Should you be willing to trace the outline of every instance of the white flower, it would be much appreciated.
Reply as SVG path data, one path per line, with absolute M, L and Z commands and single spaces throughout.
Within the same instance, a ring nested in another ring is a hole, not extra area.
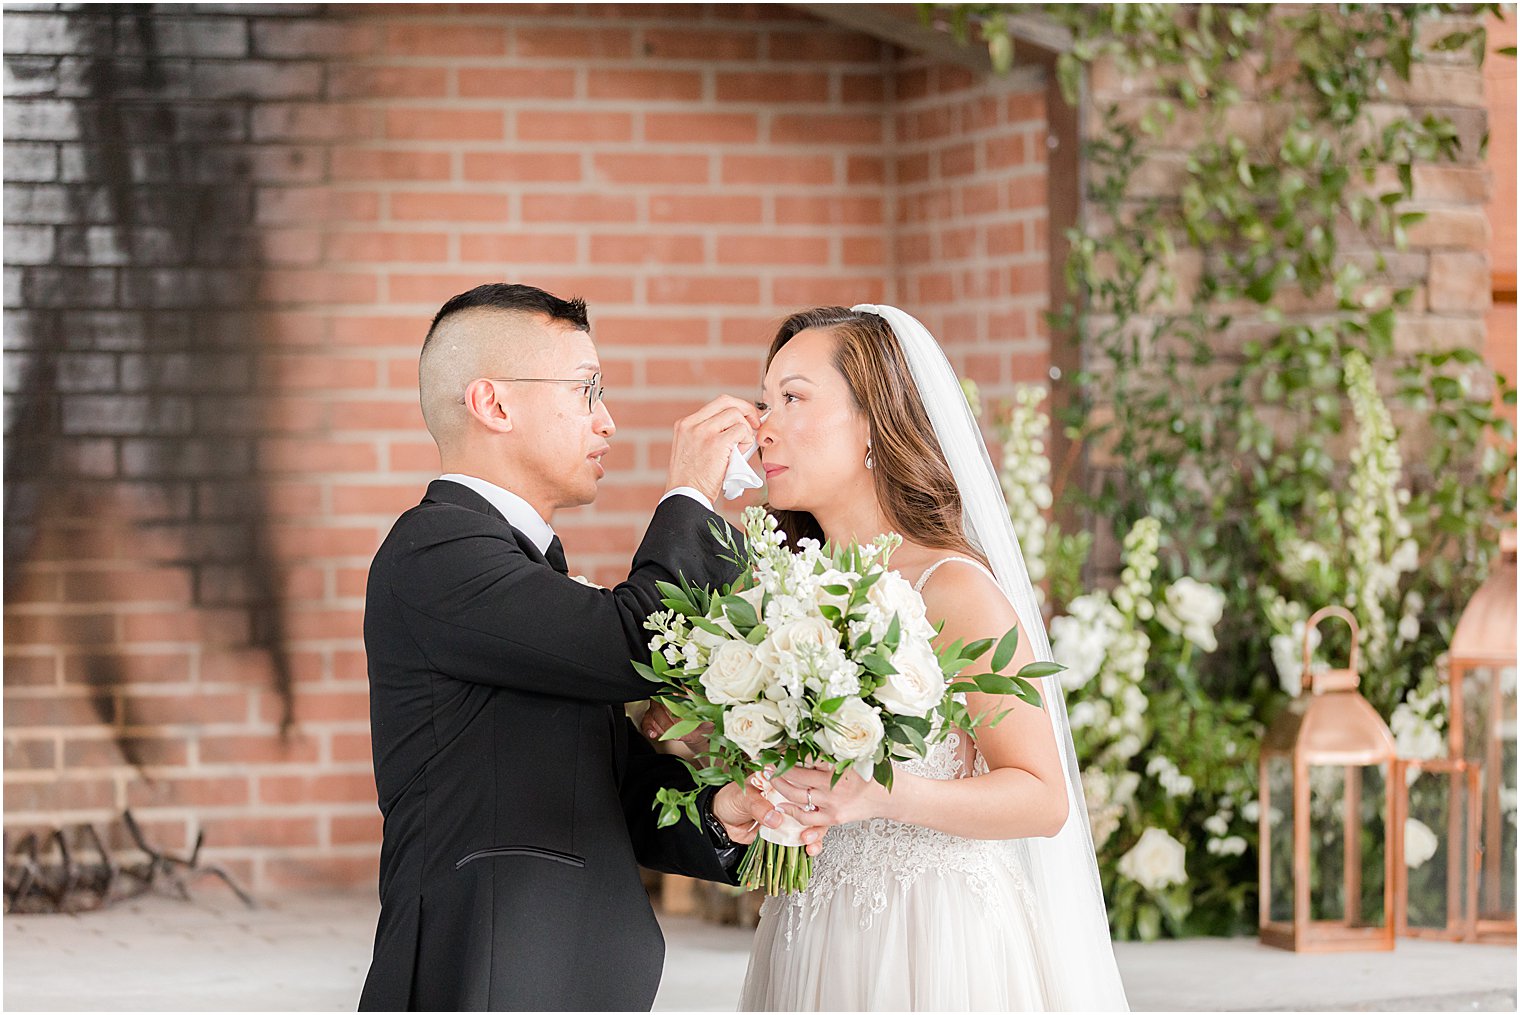
M 867 591 L 867 602 L 879 610 L 889 618 L 894 613 L 899 617 L 901 626 L 907 631 L 910 624 L 916 626 L 925 620 L 925 608 L 922 598 L 900 574 L 890 571 L 883 574 Z
M 1097 718 L 1097 709 L 1094 703 L 1089 701 L 1080 701 L 1073 705 L 1069 712 L 1069 724 L 1073 730 L 1082 729 L 1094 724 Z
M 1412 697 L 1397 706 L 1391 716 L 1389 726 L 1394 736 L 1397 751 L 1400 757 L 1415 760 L 1423 760 L 1441 756 L 1446 750 L 1445 738 L 1438 723 L 1422 713 L 1429 705 Z
M 1432 830 L 1418 819 L 1410 818 L 1406 820 L 1404 832 L 1404 846 L 1405 862 L 1408 868 L 1415 869 L 1427 862 L 1436 852 L 1439 846 L 1439 841 Z
M 700 627 L 694 627 L 690 635 L 690 641 L 711 652 L 720 646 L 732 640 L 741 640 L 736 630 L 725 616 L 709 617 L 708 621 L 718 626 L 723 633 L 715 634 Z
M 858 698 L 847 699 L 832 715 L 824 719 L 824 727 L 818 734 L 819 743 L 836 761 L 859 761 L 873 757 L 884 735 L 884 728 L 877 710 Z
M 757 760 L 760 752 L 765 747 L 774 744 L 784 731 L 783 717 L 780 708 L 773 702 L 764 701 L 756 703 L 735 705 L 723 714 L 723 734 L 737 745 L 753 760 Z
M 1118 869 L 1121 874 L 1152 892 L 1174 885 L 1185 884 L 1188 879 L 1185 867 L 1185 847 L 1163 830 L 1152 827 L 1145 829 L 1137 843 L 1118 860 Z
M 1194 789 L 1194 779 L 1181 773 L 1177 767 L 1167 758 L 1157 754 L 1151 758 L 1146 767 L 1147 774 L 1157 777 L 1168 797 L 1183 797 L 1190 796 Z
M 1420 620 L 1415 614 L 1405 614 L 1400 619 L 1397 629 L 1397 641 L 1399 645 L 1414 641 L 1418 637 L 1420 630 Z
M 1124 623 L 1122 616 L 1103 593 L 1093 593 L 1071 600 L 1066 615 L 1053 618 L 1049 628 L 1053 655 L 1067 667 L 1058 677 L 1066 691 L 1078 690 L 1094 678 L 1103 667 L 1116 633 Z
M 928 641 L 916 638 L 905 638 L 890 661 L 897 672 L 888 676 L 874 694 L 876 701 L 893 714 L 921 717 L 939 705 L 943 698 L 946 684 L 937 656 Z
M 1216 837 L 1222 837 L 1228 832 L 1228 821 L 1221 813 L 1215 813 L 1203 822 L 1204 829 Z
M 759 697 L 765 686 L 767 673 L 757 654 L 756 648 L 743 641 L 724 641 L 712 652 L 708 666 L 700 678 L 708 699 L 717 704 L 730 705 L 750 702 Z
M 801 654 L 809 652 L 821 653 L 826 648 L 839 646 L 839 635 L 827 621 L 817 616 L 803 616 L 787 622 L 770 634 L 767 639 L 778 654 Z
M 1276 634 L 1269 639 L 1271 652 L 1282 690 L 1291 696 L 1298 696 L 1302 689 L 1302 651 L 1306 619 L 1300 618 L 1293 621 L 1290 633 Z M 1318 646 L 1322 637 L 1318 628 L 1308 633 L 1312 653 Z
M 1225 838 L 1211 838 L 1206 845 L 1207 852 L 1212 855 L 1229 856 L 1235 856 L 1244 853 L 1247 847 L 1247 841 L 1242 836 L 1230 836 Z
M 795 739 L 800 736 L 802 722 L 805 715 L 804 703 L 798 698 L 783 698 L 774 702 L 780 715 L 788 738 Z
M 1222 616 L 1226 597 L 1221 590 L 1188 577 L 1183 577 L 1174 582 L 1166 591 L 1164 601 L 1157 607 L 1156 616 L 1161 624 L 1173 633 L 1178 634 L 1207 652 L 1213 652 L 1217 647 L 1214 631 Z

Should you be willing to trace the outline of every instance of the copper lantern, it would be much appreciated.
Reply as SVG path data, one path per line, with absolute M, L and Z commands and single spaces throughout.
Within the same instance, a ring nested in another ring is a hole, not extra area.
M 1500 555 L 1488 577 L 1463 611 L 1450 646 L 1448 662 L 1450 689 L 1449 745 L 1451 760 L 1465 762 L 1478 771 L 1474 837 L 1469 872 L 1475 894 L 1469 938 L 1511 943 L 1516 939 L 1516 535 L 1513 529 L 1502 534 Z
M 1358 690 L 1358 627 L 1350 611 L 1333 605 L 1317 611 L 1306 623 L 1301 692 L 1276 719 L 1264 739 L 1259 762 L 1259 821 L 1260 935 L 1263 943 L 1298 951 L 1390 950 L 1394 947 L 1393 896 L 1395 745 L 1389 728 Z M 1346 621 L 1352 634 L 1349 667 L 1312 672 L 1310 637 L 1323 619 L 1334 616 Z
M 1472 916 L 1476 905 L 1475 857 L 1474 846 L 1478 838 L 1478 812 L 1474 805 L 1479 798 L 1479 771 L 1465 760 L 1449 758 L 1399 759 L 1395 779 L 1395 930 L 1401 936 L 1469 941 L 1473 934 Z

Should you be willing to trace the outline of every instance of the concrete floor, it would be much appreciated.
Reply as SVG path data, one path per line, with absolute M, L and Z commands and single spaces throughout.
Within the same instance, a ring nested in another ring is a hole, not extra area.
M 82 916 L 6 916 L 3 922 L 5 1010 L 353 1010 L 368 962 L 377 906 L 370 895 L 290 896 L 249 911 L 208 881 L 192 903 L 148 897 Z M 1512 948 L 1402 941 L 1394 953 L 1304 957 L 1262 947 L 1252 939 L 1205 939 L 1119 946 L 1117 951 L 1134 1010 L 1516 1010 L 1516 954 Z M 732 1011 L 746 967 L 750 932 L 702 923 L 690 917 L 662 920 L 668 943 L 665 977 L 656 1004 L 656 1011 Z

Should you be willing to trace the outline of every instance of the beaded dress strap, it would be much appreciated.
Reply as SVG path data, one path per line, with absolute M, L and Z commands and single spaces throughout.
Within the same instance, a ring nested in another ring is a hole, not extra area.
M 996 577 L 981 563 L 972 559 L 961 556 L 949 556 L 934 563 L 923 572 L 914 586 L 914 591 L 921 594 L 922 589 L 929 579 L 939 567 L 946 563 L 955 562 L 967 563 L 980 570 L 997 584 Z

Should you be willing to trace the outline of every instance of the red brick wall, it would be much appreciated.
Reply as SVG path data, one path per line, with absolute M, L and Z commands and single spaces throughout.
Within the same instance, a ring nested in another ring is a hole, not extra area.
M 961 375 L 975 378 L 989 401 L 1008 396 L 1014 383 L 1048 380 L 1050 343 L 1045 315 L 1049 308 L 1048 213 L 1046 178 L 1046 125 L 1043 81 L 1024 70 L 1003 78 L 981 77 L 959 67 L 930 64 L 920 59 L 907 62 L 895 77 L 894 224 L 896 298 L 939 337 Z
M 663 485 L 671 420 L 720 391 L 754 392 L 764 348 L 779 317 L 808 304 L 892 300 L 920 313 L 975 378 L 998 387 L 1043 370 L 1045 281 L 1041 88 L 1017 81 L 987 84 L 909 63 L 883 45 L 778 5 L 235 7 L 217 15 L 147 14 L 154 59 L 143 60 L 143 23 L 125 16 L 7 12 L 7 383 L 24 387 L 24 364 L 66 350 L 43 424 L 55 456 L 35 548 L 6 591 L 6 827 L 106 818 L 130 805 L 162 843 L 182 849 L 203 829 L 212 855 L 261 887 L 371 879 L 379 832 L 370 768 L 361 613 L 367 560 L 397 514 L 416 501 L 438 464 L 416 408 L 415 359 L 428 318 L 447 297 L 485 280 L 524 281 L 589 299 L 619 431 L 598 505 L 557 518 L 574 570 L 615 582 Z M 162 221 L 96 236 L 97 182 L 69 174 L 96 145 L 87 129 L 144 120 L 159 131 L 132 151 L 130 205 L 163 203 Z M 92 44 L 129 83 L 108 103 L 87 98 L 77 55 Z M 283 740 L 275 653 L 258 645 L 283 645 L 294 682 L 294 727 Z M 247 589 L 250 559 L 276 563 L 270 589 Z M 154 396 L 144 400 L 132 357 L 150 361 Z

